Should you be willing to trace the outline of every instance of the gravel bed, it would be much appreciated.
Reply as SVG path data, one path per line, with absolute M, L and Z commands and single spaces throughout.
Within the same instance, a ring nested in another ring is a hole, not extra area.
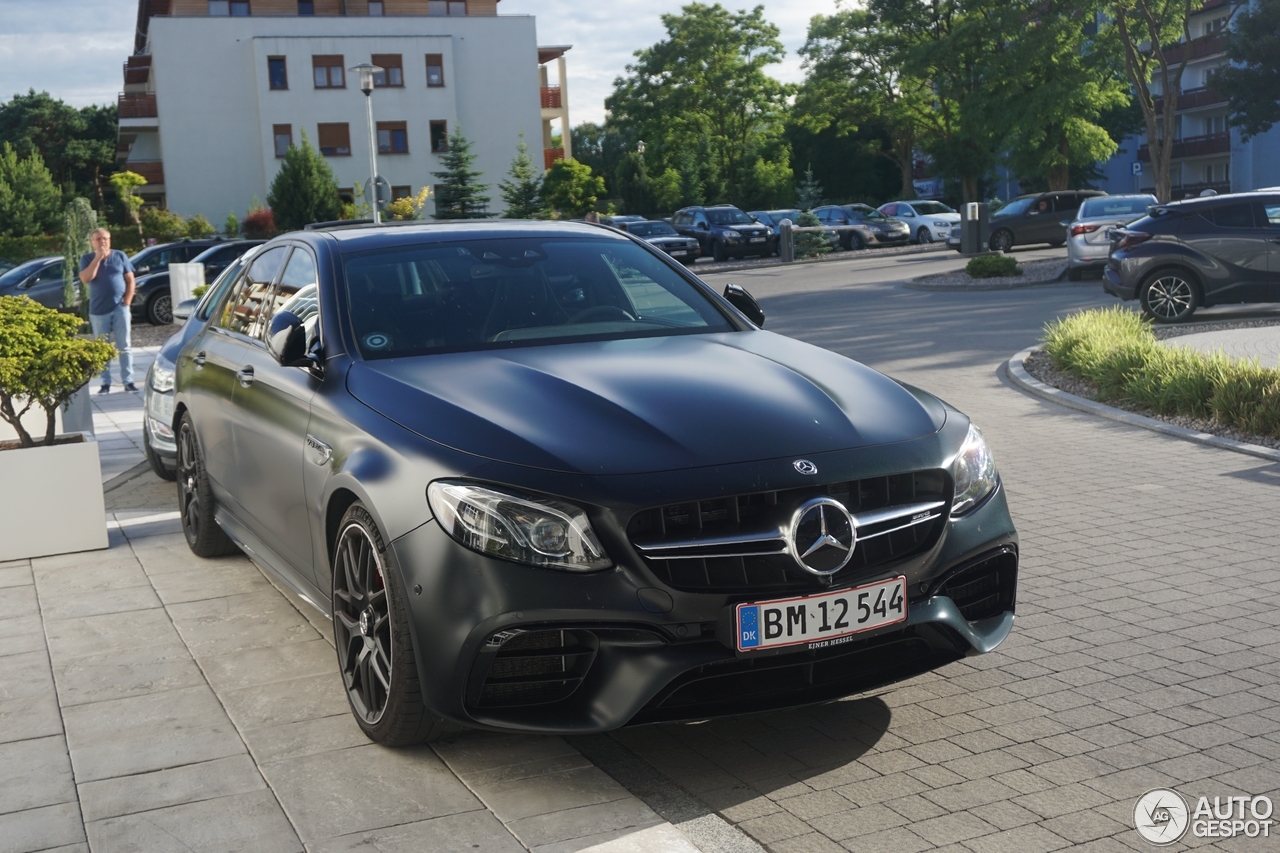
M 1259 328 L 1280 325 L 1280 319 L 1257 319 L 1251 320 L 1227 321 L 1172 325 L 1152 325 L 1152 331 L 1157 339 L 1164 340 L 1181 336 L 1205 332 L 1250 328 Z
M 988 287 L 993 286 L 1023 286 L 1041 283 L 1056 282 L 1065 269 L 1066 263 L 1065 259 L 1046 259 L 1020 262 L 1023 273 L 1017 276 L 982 278 L 972 278 L 962 269 L 951 272 L 923 276 L 913 280 L 916 283 L 939 287 L 953 287 L 957 289 Z
M 144 322 L 134 322 L 131 326 L 131 333 L 130 342 L 132 347 L 139 348 L 157 346 L 161 345 L 180 328 L 180 324 L 154 325 Z
M 1251 444 L 1280 449 L 1280 439 L 1250 434 L 1223 425 L 1210 419 L 1165 415 L 1125 402 L 1101 399 L 1097 388 L 1093 383 L 1064 373 L 1056 369 L 1047 353 L 1036 349 L 1024 362 L 1023 366 L 1031 376 L 1046 384 L 1076 396 L 1195 431 L 1227 438 Z M 1179 327 L 1168 331 L 1184 334 L 1211 329 L 1275 325 L 1276 321 L 1242 321 L 1238 323 L 1211 324 L 1199 324 L 1202 328 Z M 1160 337 L 1176 337 L 1172 333 Z
M 797 259 L 794 263 L 800 264 L 850 260 L 868 256 L 869 252 L 878 255 L 906 255 L 945 251 L 949 248 L 943 243 L 936 242 L 930 244 L 883 247 L 854 251 L 836 251 L 806 259 Z M 700 259 L 689 267 L 697 274 L 706 274 L 778 266 L 782 265 L 781 259 L 775 255 L 764 258 L 733 260 L 718 263 L 707 259 Z

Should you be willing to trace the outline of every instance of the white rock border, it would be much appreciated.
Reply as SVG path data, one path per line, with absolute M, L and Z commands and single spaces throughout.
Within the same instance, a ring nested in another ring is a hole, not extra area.
M 1006 363 L 1007 375 L 1014 385 L 1032 395 L 1071 408 L 1118 422 L 1165 434 L 1180 439 L 1273 461 L 1280 461 L 1280 450 L 1192 430 L 1086 399 L 1069 393 L 1041 382 L 1029 374 L 1024 367 L 1024 362 L 1033 352 L 1042 351 L 1042 347 L 1032 347 L 1015 354 Z

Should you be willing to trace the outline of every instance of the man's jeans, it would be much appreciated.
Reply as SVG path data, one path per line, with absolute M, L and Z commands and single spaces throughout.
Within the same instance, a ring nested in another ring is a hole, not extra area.
M 96 315 L 91 313 L 90 321 L 94 337 L 107 336 L 115 345 L 119 354 L 121 378 L 122 383 L 127 385 L 133 382 L 130 336 L 131 308 L 120 303 L 110 314 Z M 111 367 L 109 361 L 101 375 L 101 384 L 106 386 L 111 384 Z

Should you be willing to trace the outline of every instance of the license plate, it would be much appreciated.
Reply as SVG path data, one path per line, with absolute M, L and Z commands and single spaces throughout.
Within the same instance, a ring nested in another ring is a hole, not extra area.
M 767 238 L 763 237 L 751 237 L 748 242 L 756 243 L 760 242 L 764 242 Z
M 673 256 L 682 256 L 687 254 L 687 250 L 671 250 L 670 253 Z
M 835 592 L 804 597 L 740 604 L 736 606 L 737 649 L 744 652 L 799 645 L 817 648 L 837 644 L 839 640 L 862 632 L 905 621 L 907 617 L 906 580 L 900 576 L 885 581 Z

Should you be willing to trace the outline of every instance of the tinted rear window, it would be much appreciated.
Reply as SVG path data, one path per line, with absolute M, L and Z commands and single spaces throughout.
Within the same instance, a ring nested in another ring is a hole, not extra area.
M 1107 196 L 1087 199 L 1082 206 L 1079 214 L 1080 218 L 1088 218 L 1133 215 L 1141 215 L 1146 213 L 1148 206 L 1155 204 L 1156 200 L 1150 196 L 1126 197 L 1114 197 Z
M 1219 227 L 1226 228 L 1255 228 L 1252 203 L 1245 202 L 1217 207 L 1203 212 L 1203 215 Z

